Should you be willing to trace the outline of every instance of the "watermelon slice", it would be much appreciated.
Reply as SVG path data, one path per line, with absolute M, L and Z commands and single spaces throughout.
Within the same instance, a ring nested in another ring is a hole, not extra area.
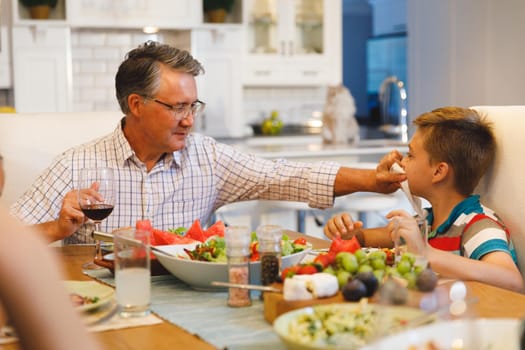
M 199 219 L 196 219 L 188 230 L 185 236 L 183 237 L 188 237 L 198 241 L 203 242 L 207 239 L 204 232 L 201 226 L 200 221 Z
M 224 223 L 220 220 L 216 222 L 211 226 L 204 232 L 205 240 L 212 236 L 215 236 L 224 237 L 225 227 Z
M 156 241 L 156 239 L 152 232 L 153 232 L 153 228 L 150 220 L 146 219 L 144 220 L 137 220 L 136 223 L 136 229 L 141 230 L 149 231 L 151 233 L 150 238 L 150 244 L 153 245 L 158 245 Z
M 150 220 L 138 220 L 136 223 L 136 228 L 144 230 L 151 232 L 150 240 L 150 244 L 154 246 L 161 245 L 184 244 L 194 243 L 196 240 L 190 237 L 177 235 L 177 234 L 153 228 Z
M 156 229 L 153 229 L 152 234 L 152 242 L 153 240 L 153 236 L 155 241 L 156 245 L 166 245 L 181 244 L 185 244 L 194 243 L 195 239 L 185 236 L 180 236 L 176 234 Z
M 137 220 L 136 223 L 136 229 L 149 231 L 151 232 L 153 228 L 150 220 L 146 219 L 144 220 Z

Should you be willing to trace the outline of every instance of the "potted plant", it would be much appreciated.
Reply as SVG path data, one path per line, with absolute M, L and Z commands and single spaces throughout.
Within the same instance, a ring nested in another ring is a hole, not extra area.
M 234 4 L 234 0 L 203 0 L 203 11 L 206 13 L 208 22 L 217 23 L 224 23 L 227 13 L 231 12 Z
M 50 9 L 56 7 L 58 0 L 20 0 L 21 4 L 29 9 L 31 18 L 36 19 L 47 19 L 49 16 Z

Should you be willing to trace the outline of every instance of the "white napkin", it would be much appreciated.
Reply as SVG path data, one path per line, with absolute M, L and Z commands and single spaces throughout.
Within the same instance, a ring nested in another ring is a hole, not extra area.
M 411 194 L 407 180 L 400 183 L 402 189 L 416 213 L 419 218 L 425 218 L 427 213 L 423 210 L 422 205 L 421 198 L 418 197 Z M 405 172 L 403 168 L 397 163 L 394 163 L 390 169 L 390 173 L 404 174 Z
M 132 318 L 122 318 L 117 314 L 113 315 L 110 319 L 103 322 L 88 326 L 88 330 L 92 332 L 98 332 L 102 331 L 118 329 L 134 327 L 159 324 L 163 322 L 162 320 L 153 314 L 148 315 L 148 316 Z
M 101 332 L 103 331 L 119 329 L 158 324 L 164 322 L 160 318 L 153 314 L 144 317 L 128 318 L 122 318 L 114 311 L 107 315 L 111 317 L 105 321 L 105 319 L 87 326 L 88 331 L 93 332 Z M 2 345 L 17 342 L 18 340 L 12 328 L 8 326 L 0 328 L 0 345 Z M 92 319 L 99 316 L 89 315 L 88 311 L 83 314 L 86 323 L 90 323 Z

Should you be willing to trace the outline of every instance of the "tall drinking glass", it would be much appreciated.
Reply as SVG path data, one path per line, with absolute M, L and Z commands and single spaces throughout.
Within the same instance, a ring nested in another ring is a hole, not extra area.
M 116 192 L 115 190 L 114 175 L 113 168 L 86 168 L 80 170 L 78 196 L 79 204 L 84 215 L 95 223 L 95 230 L 100 231 L 100 223 L 111 214 L 114 208 Z M 82 268 L 88 270 L 98 269 L 102 267 L 91 261 L 84 264 Z M 101 259 L 101 248 L 100 241 L 96 240 L 96 250 L 95 259 Z
M 145 316 L 149 314 L 151 287 L 150 279 L 151 275 L 150 268 L 150 232 L 143 230 L 129 229 L 127 230 L 119 230 L 114 233 L 115 276 L 116 293 L 120 316 L 124 318 Z

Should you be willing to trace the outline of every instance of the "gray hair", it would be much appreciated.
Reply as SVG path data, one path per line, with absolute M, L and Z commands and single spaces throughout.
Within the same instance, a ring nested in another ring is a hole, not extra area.
M 129 113 L 128 96 L 133 93 L 143 96 L 153 96 L 158 90 L 160 83 L 160 65 L 164 64 L 180 72 L 189 73 L 195 76 L 205 72 L 203 66 L 187 51 L 178 49 L 169 45 L 151 41 L 147 41 L 136 48 L 128 52 L 125 59 L 121 64 L 116 75 L 115 80 L 116 96 L 121 109 L 124 114 Z

